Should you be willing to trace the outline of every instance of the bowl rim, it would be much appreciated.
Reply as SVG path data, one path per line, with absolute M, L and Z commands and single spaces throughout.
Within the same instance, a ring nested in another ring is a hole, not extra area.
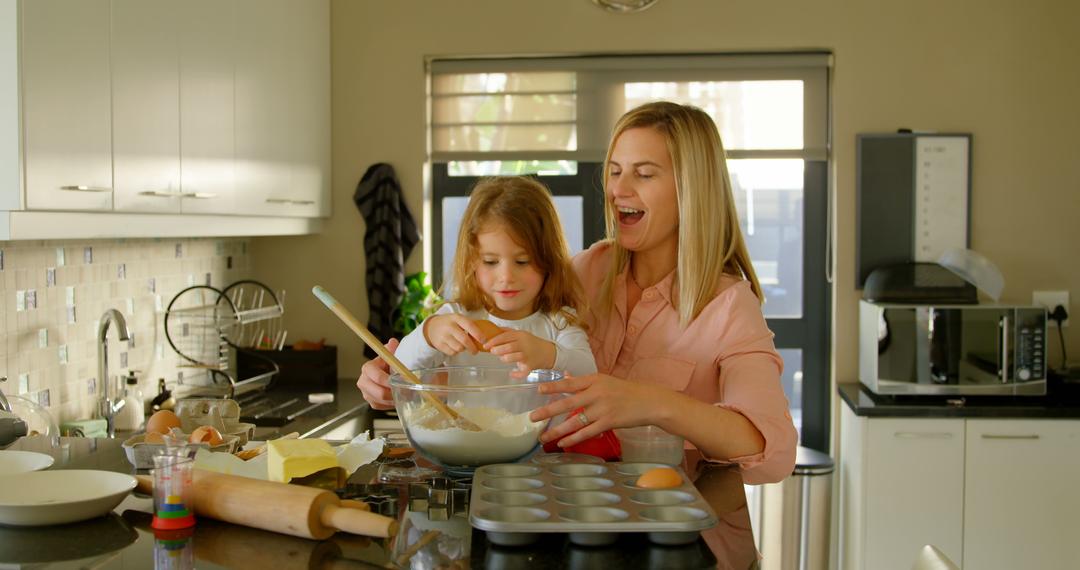
M 21 496 L 22 501 L 12 501 L 6 496 L 0 498 L 0 508 L 29 510 L 36 509 L 60 510 L 66 507 L 80 507 L 110 500 L 116 497 L 126 497 L 137 485 L 137 479 L 129 474 L 97 469 L 60 469 L 38 472 L 29 472 L 7 476 L 6 483 L 17 484 L 24 478 L 35 477 L 35 484 L 45 479 L 47 483 L 81 483 L 74 498 L 42 502 L 38 498 L 40 491 L 38 487 L 33 487 L 29 494 Z M 97 488 L 85 488 L 91 479 L 103 484 Z M 114 507 L 122 501 L 116 501 Z M 47 481 L 53 479 L 59 481 Z
M 538 370 L 553 373 L 554 378 L 532 381 L 524 381 L 512 384 L 484 385 L 460 385 L 452 386 L 429 384 L 416 385 L 403 379 L 399 373 L 391 373 L 389 381 L 390 386 L 415 391 L 427 391 L 482 392 L 490 392 L 513 391 L 533 389 L 543 383 L 552 382 L 564 379 L 566 375 L 563 371 L 551 369 L 534 369 L 530 374 Z M 511 366 L 449 366 L 422 368 L 411 371 L 419 377 L 429 372 L 461 370 L 479 370 L 512 371 L 517 369 Z

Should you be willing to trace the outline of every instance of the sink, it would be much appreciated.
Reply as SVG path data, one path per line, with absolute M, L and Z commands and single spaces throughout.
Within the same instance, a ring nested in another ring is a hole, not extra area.
M 361 404 L 342 413 L 313 428 L 300 436 L 302 438 L 315 438 L 329 440 L 349 441 L 361 433 L 371 431 L 373 422 L 368 404 Z

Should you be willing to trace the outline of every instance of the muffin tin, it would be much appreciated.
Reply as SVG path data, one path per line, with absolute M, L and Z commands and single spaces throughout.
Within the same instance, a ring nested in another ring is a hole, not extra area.
M 653 543 L 670 545 L 694 542 L 701 531 L 715 526 L 718 522 L 716 514 L 680 469 L 675 468 L 682 479 L 681 486 L 664 489 L 646 489 L 634 485 L 639 475 L 652 468 L 671 466 L 655 463 L 614 463 L 601 464 L 583 463 L 488 464 L 475 470 L 470 501 L 470 522 L 473 527 L 486 531 L 491 542 L 502 546 L 517 546 L 532 543 L 543 533 L 568 533 L 571 542 L 581 545 L 607 545 L 616 541 L 619 533 L 634 532 L 647 533 Z

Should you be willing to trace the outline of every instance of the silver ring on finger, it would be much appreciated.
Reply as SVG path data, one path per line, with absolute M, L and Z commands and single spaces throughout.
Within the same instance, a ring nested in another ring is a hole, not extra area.
M 582 425 L 583 427 L 589 425 L 589 420 L 584 412 L 585 411 L 583 411 L 576 415 L 578 420 Z

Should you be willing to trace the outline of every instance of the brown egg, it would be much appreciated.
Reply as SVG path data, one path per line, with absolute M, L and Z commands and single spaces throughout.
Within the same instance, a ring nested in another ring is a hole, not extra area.
M 181 422 L 178 416 L 170 410 L 160 410 L 152 415 L 147 421 L 146 426 L 146 432 L 163 434 L 168 433 L 171 428 L 175 427 L 180 428 Z
M 479 329 L 483 336 L 483 342 L 478 343 L 478 349 L 483 352 L 486 352 L 481 345 L 504 331 L 504 329 L 490 321 L 482 319 L 478 319 L 473 321 L 474 323 Z
M 223 438 L 220 432 L 215 428 L 211 426 L 200 426 L 193 431 L 189 439 L 190 443 L 197 443 L 204 442 L 213 447 L 223 443 Z
M 641 474 L 635 483 L 637 487 L 645 488 L 660 489 L 677 487 L 682 484 L 682 479 L 678 472 L 669 467 L 656 467 L 648 470 Z

